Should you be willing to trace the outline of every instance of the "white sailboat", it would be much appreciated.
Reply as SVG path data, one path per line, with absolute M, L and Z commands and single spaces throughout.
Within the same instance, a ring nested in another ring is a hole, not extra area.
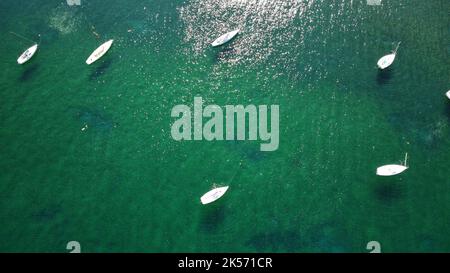
M 232 31 L 222 35 L 218 38 L 212 43 L 210 44 L 214 47 L 216 47 L 224 44 L 228 42 L 232 39 L 238 34 L 240 30 L 238 29 L 233 31 Z
M 449 100 L 450 98 L 450 90 L 446 92 L 446 95 Z
M 373 6 L 377 6 L 381 5 L 382 0 L 367 0 L 367 5 Z
M 220 198 L 225 194 L 229 187 L 230 186 L 226 186 L 224 187 L 214 188 L 214 189 L 210 191 L 203 195 L 200 199 L 202 204 L 205 205 L 213 202 Z
M 384 69 L 390 66 L 394 61 L 396 57 L 397 51 L 401 42 L 399 42 L 395 50 L 390 54 L 386 55 L 379 59 L 378 63 L 377 61 L 377 65 L 380 69 Z
M 24 52 L 21 55 L 17 60 L 18 64 L 23 64 L 31 59 L 36 52 L 38 48 L 38 44 L 34 44 L 33 46 L 29 48 Z
M 89 65 L 93 63 L 99 59 L 104 55 L 106 54 L 106 53 L 110 48 L 113 42 L 113 40 L 111 39 L 103 44 L 99 47 L 90 55 L 86 61 L 87 64 Z
M 81 4 L 81 0 L 66 0 L 67 4 L 70 6 L 75 6 L 73 5 L 80 6 Z
M 393 164 L 389 165 L 382 166 L 378 168 L 377 169 L 376 174 L 380 176 L 391 176 L 399 174 L 403 172 L 409 168 L 407 165 L 407 156 L 408 154 L 406 152 L 404 164 L 402 165 Z

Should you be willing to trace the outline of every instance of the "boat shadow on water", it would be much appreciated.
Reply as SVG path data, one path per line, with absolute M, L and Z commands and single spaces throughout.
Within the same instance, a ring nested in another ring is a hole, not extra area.
M 450 122 L 450 102 L 448 102 L 445 108 L 445 113 L 443 114 L 447 117 L 449 124 Z
M 25 82 L 31 80 L 35 75 L 40 66 L 41 65 L 36 64 L 32 64 L 24 70 L 18 79 L 19 82 Z
M 232 46 L 226 46 L 225 48 L 221 48 L 221 49 L 214 52 L 213 58 L 213 62 L 216 63 L 225 62 L 232 59 L 236 56 L 237 52 L 237 50 Z
M 221 201 L 223 200 L 219 200 L 214 203 L 207 205 L 201 213 L 200 220 L 200 229 L 204 232 L 214 233 L 215 232 L 222 226 L 225 219 L 225 215 L 226 215 L 225 211 L 226 209 L 225 205 Z
M 391 80 L 393 76 L 394 73 L 392 69 L 390 68 L 389 68 L 382 70 L 378 69 L 378 71 L 376 81 L 378 85 L 383 85 L 388 84 Z
M 96 80 L 107 72 L 110 68 L 113 62 L 113 59 L 110 57 L 106 57 L 108 58 L 103 59 L 99 65 L 98 63 L 94 70 L 93 70 L 89 76 L 89 80 L 91 81 L 95 81 Z
M 405 194 L 405 190 L 401 185 L 401 181 L 398 182 L 400 183 L 377 183 L 374 188 L 374 196 L 377 200 L 386 205 L 390 205 L 398 201 L 403 198 Z M 392 179 L 396 179 L 400 180 L 402 178 L 390 178 Z

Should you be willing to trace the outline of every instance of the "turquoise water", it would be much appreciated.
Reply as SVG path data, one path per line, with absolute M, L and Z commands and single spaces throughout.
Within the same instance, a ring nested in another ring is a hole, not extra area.
M 82 6 L 69 6 L 63 1 L 0 1 L 0 64 L 2 73 L 0 77 L 0 252 L 65 252 L 68 241 L 79 241 L 83 252 L 365 252 L 368 241 L 379 241 L 383 252 L 450 252 L 450 137 L 450 101 L 443 95 L 450 87 L 450 8 L 447 0 L 384 0 L 382 6 L 367 6 L 366 1 L 334 0 L 274 1 L 239 0 L 143 1 L 82 1 Z M 178 104 L 192 105 L 194 96 L 202 96 L 206 104 L 280 105 L 280 148 L 274 152 L 260 152 L 259 142 L 176 142 L 171 137 L 171 108 Z M 407 151 L 410 169 L 401 175 L 388 178 L 375 176 L 375 169 L 381 165 L 401 162 Z M 38 53 L 25 66 L 16 65 L 16 59 L 31 43 L 12 36 L 10 31 L 41 41 Z M 230 189 L 223 198 L 209 206 L 202 206 L 198 199 L 214 185 L 230 185 Z M 115 40 L 109 53 L 91 67 L 83 62 L 102 41 Z M 208 44 L 218 35 L 238 27 L 243 31 L 228 46 L 212 49 Z M 376 70 L 377 59 L 394 49 L 399 40 L 401 44 L 395 63 L 386 72 Z

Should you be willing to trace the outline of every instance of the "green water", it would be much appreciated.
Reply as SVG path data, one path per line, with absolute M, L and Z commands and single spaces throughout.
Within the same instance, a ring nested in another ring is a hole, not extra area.
M 82 0 L 82 5 L 69 7 L 64 1 L 0 1 L 0 93 L 0 252 L 66 252 L 67 241 L 79 241 L 83 252 L 365 252 L 368 241 L 379 241 L 383 252 L 450 252 L 450 101 L 443 95 L 450 87 L 450 8 L 448 0 L 383 0 L 383 6 L 367 6 L 365 0 L 243 1 L 234 0 L 138 1 L 118 1 Z M 274 152 L 260 152 L 259 142 L 175 142 L 170 135 L 172 107 L 178 104 L 192 105 L 194 96 L 202 96 L 206 104 L 280 105 L 280 148 Z M 401 175 L 387 178 L 374 175 L 378 166 L 401 162 L 406 151 L 409 155 L 409 169 Z M 16 65 L 16 58 L 32 43 L 15 38 L 10 30 L 37 41 L 42 34 L 39 52 L 24 66 Z M 231 186 L 223 199 L 203 207 L 198 198 L 215 184 Z M 101 42 L 111 38 L 115 41 L 109 53 L 91 67 L 83 62 Z M 238 27 L 243 31 L 229 45 L 214 49 L 208 45 L 218 35 Z M 401 44 L 395 63 L 382 73 L 376 69 L 377 59 L 393 50 L 400 40 Z

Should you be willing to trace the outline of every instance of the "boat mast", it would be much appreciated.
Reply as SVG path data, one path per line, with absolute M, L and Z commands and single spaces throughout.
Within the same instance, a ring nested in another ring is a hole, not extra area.
M 239 167 L 231 178 L 229 182 L 230 183 L 232 182 L 237 175 L 241 169 L 243 165 L 242 160 L 239 162 Z
M 19 38 L 29 41 L 33 43 L 37 44 L 36 42 L 23 36 L 11 31 L 10 30 L 10 34 L 12 34 Z M 39 36 L 40 38 L 40 33 Z
M 399 42 L 394 52 L 394 54 L 396 54 L 399 47 L 401 43 L 402 42 Z

